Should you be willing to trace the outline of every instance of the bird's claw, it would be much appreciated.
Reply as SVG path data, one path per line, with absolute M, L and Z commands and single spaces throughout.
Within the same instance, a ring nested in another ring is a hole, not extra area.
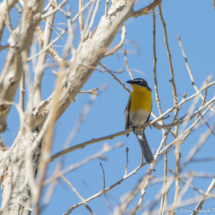
M 136 130 L 137 126 L 131 126 L 133 130 L 134 134 L 135 132 L 135 128 Z
M 149 126 L 151 130 L 152 128 L 151 124 L 150 126 Z M 149 122 L 153 121 L 151 120 L 147 121 Z

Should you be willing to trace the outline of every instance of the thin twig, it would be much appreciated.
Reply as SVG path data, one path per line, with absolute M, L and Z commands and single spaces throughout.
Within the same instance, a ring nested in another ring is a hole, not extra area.
M 200 115 L 205 123 L 209 129 L 210 129 L 211 133 L 215 135 L 215 133 L 208 123 L 201 114 L 201 112 L 199 112 Z
M 105 53 L 104 57 L 106 57 L 111 55 L 115 53 L 117 52 L 115 51 L 117 51 L 123 46 L 125 39 L 126 33 L 126 29 L 124 24 L 122 27 L 121 40 L 119 44 L 109 51 Z
M 94 91 L 98 91 L 100 89 L 98 88 L 93 88 L 93 89 L 86 91 L 80 91 L 80 93 L 85 94 L 83 93 L 88 93 L 94 95 L 94 96 L 98 96 L 98 93 Z
M 59 157 L 60 157 L 66 154 L 76 150 L 79 149 L 81 149 L 91 144 L 103 141 L 117 137 L 122 135 L 126 135 L 128 133 L 133 132 L 133 128 L 132 128 L 116 133 L 106 136 L 88 141 L 85 142 L 65 149 L 55 154 L 50 158 L 49 162 L 52 162 Z M 138 130 L 142 130 L 142 129 L 147 127 L 151 125 L 153 125 L 154 122 L 157 121 L 157 119 L 156 119 L 152 121 L 144 124 L 141 126 L 139 126 L 135 129 Z M 161 120 L 163 119 L 162 116 L 159 120 Z
M 69 135 L 64 145 L 65 150 L 67 148 L 68 148 L 71 143 L 78 132 L 80 128 L 87 116 L 92 105 L 94 101 L 97 97 L 93 95 L 92 95 L 87 103 L 83 108 L 79 117 L 74 127 L 74 128 Z M 53 186 L 54 183 L 55 185 L 55 181 L 59 175 L 59 172 L 62 166 L 65 159 L 65 157 L 62 157 L 60 161 L 57 166 L 52 178 L 53 178 L 53 180 L 51 180 L 50 190 Z M 107 85 L 103 84 L 100 90 L 100 92 L 103 92 L 107 87 Z M 50 196 L 48 191 L 46 196 L 49 196 Z M 46 199 L 46 203 L 48 198 L 48 197 Z
M 59 10 L 64 16 L 68 18 L 68 16 L 71 16 L 65 12 L 62 8 L 59 8 Z M 55 7 L 59 6 L 54 2 L 50 0 L 48 0 L 51 6 L 52 5 Z M 47 4 L 47 6 L 48 6 L 48 5 Z M 49 5 L 49 7 L 50 7 L 50 6 Z
M 156 0 L 149 5 L 145 7 L 144 8 L 137 11 L 134 11 L 132 15 L 131 13 L 131 16 L 136 17 L 144 15 L 148 15 L 150 10 L 154 9 L 156 6 L 160 4 L 162 0 Z
M 25 98 L 25 73 L 23 73 L 20 81 L 20 97 L 19 104 L 23 112 L 24 112 L 24 108 Z
M 192 215 L 196 215 L 202 208 L 203 205 L 205 201 L 208 197 L 211 192 L 215 187 L 215 178 L 214 178 L 208 188 L 206 193 L 202 195 L 201 199 L 194 210 L 192 214 Z
M 60 71 L 57 80 L 55 92 L 55 97 L 53 103 L 52 110 L 50 113 L 50 120 L 48 128 L 44 138 L 43 147 L 43 152 L 42 157 L 40 162 L 40 166 L 41 172 L 38 183 L 38 193 L 36 197 L 35 208 L 35 214 L 39 214 L 39 204 L 42 188 L 42 184 L 45 178 L 46 173 L 47 165 L 49 162 L 50 152 L 52 144 L 52 138 L 54 131 L 54 127 L 57 116 L 58 106 L 58 100 L 60 95 L 61 89 L 61 84 L 63 77 L 64 73 L 64 69 L 62 64 L 60 67 Z
M 120 81 L 111 71 L 106 68 L 108 67 L 106 67 L 100 63 L 98 64 L 101 65 L 111 76 L 123 86 L 125 90 L 127 90 L 130 94 L 131 92 L 125 85 L 125 84 Z
M 103 177 L 103 190 L 105 190 L 105 173 L 103 168 L 102 163 L 100 163 L 101 169 L 102 167 Z
M 203 195 L 208 197 L 209 196 L 215 198 L 215 195 L 213 195 L 209 193 L 208 194 L 201 190 L 197 188 L 187 181 L 180 177 L 179 176 L 179 180 L 180 180 L 196 191 L 202 194 L 203 194 Z M 178 177 L 176 173 L 171 169 L 169 169 L 170 172 L 176 176 L 174 177 Z
M 95 7 L 93 11 L 91 10 L 89 13 L 88 17 L 91 17 L 91 19 L 88 27 L 87 21 L 86 19 L 85 25 L 85 29 L 84 27 L 85 31 L 85 39 L 87 35 L 88 36 L 94 23 L 95 18 L 97 13 L 100 1 L 101 0 L 95 0 L 96 2 L 96 3 Z M 92 6 L 94 6 L 93 3 Z M 93 7 L 90 8 L 93 9 Z
M 53 14 L 54 14 L 62 7 L 68 2 L 68 0 L 64 0 L 58 5 L 56 6 L 58 7 L 56 7 L 52 10 L 43 15 L 41 15 L 41 19 L 44 19 L 48 17 Z
M 105 17 L 109 16 L 108 15 L 108 12 L 109 0 L 106 0 L 105 13 Z
M 195 125 L 198 123 L 201 118 L 201 117 L 198 118 L 194 121 L 196 122 L 193 122 L 191 126 L 186 130 L 179 135 L 178 138 L 177 138 L 174 140 L 161 151 L 160 153 L 164 153 L 166 150 L 174 145 L 178 145 L 177 144 L 181 145 L 190 134 Z M 203 113 L 202 115 L 205 115 L 212 105 L 210 105 Z
M 80 34 L 81 40 L 82 43 L 84 40 L 84 25 L 83 16 L 83 12 L 81 12 L 83 7 L 83 0 L 79 0 L 79 14 L 80 12 L 79 19 L 80 32 L 81 36 Z
M 2 46 L 0 44 L 0 52 L 5 49 L 9 48 L 10 47 L 9 43 L 8 45 Z
M 6 5 L 5 18 L 5 22 L 12 36 L 13 27 L 12 29 L 12 27 L 9 14 L 8 1 L 8 0 L 5 1 Z
M 182 168 L 185 168 L 190 161 L 192 161 L 192 160 L 194 156 L 199 150 L 209 137 L 211 135 L 211 131 L 209 128 L 205 133 L 201 135 L 199 140 L 197 144 L 191 149 L 184 162 L 182 165 Z M 212 128 L 212 131 L 215 127 L 215 123 Z
M 70 186 L 73 191 L 80 199 L 86 207 L 88 211 L 92 214 L 94 214 L 91 209 L 87 204 L 85 199 L 81 196 L 70 182 L 62 175 L 61 174 L 61 178 Z
M 127 51 L 125 48 L 124 52 L 124 56 L 126 65 L 127 71 L 129 74 L 131 78 L 132 80 L 133 78 L 133 76 L 131 72 L 130 71 L 127 60 Z
M 33 59 L 40 55 L 42 53 L 46 51 L 53 46 L 54 43 L 56 42 L 67 32 L 68 28 L 65 28 L 59 35 L 58 37 L 57 37 L 48 44 L 50 45 L 48 45 L 38 53 L 33 56 L 32 56 L 28 58 L 28 62 L 29 62 Z M 75 17 L 71 20 L 71 24 L 79 17 L 80 13 L 84 11 L 94 0 L 90 0 L 83 8 L 82 11 L 81 11 L 75 15 Z
M 156 20 L 155 13 L 154 9 L 152 10 L 153 14 L 153 52 L 154 56 L 153 63 L 153 71 L 155 91 L 157 106 L 158 110 L 160 115 L 162 115 L 161 104 L 158 91 L 157 77 L 156 72 L 156 65 L 157 61 L 156 52 Z M 164 155 L 164 178 L 163 187 L 163 191 L 166 190 L 167 176 L 167 152 L 165 152 Z M 158 214 L 162 214 L 163 210 L 164 204 L 165 199 L 167 199 L 167 192 L 163 192 L 162 195 L 160 206 L 160 213 Z M 163 143 L 164 149 L 166 145 L 166 140 L 169 132 L 167 133 L 166 134 L 164 129 L 162 129 Z M 163 121 L 161 121 L 161 125 L 163 125 Z
M 73 57 L 74 57 L 77 52 L 75 48 L 73 43 L 74 37 L 73 28 L 72 30 L 70 18 L 71 14 L 70 8 L 68 4 L 67 8 L 69 16 L 67 18 L 67 23 L 69 35 L 67 42 L 68 40 L 69 45 L 68 50 L 69 48 L 71 49 L 71 53 Z M 65 55 L 67 55 L 67 53 L 65 50 Z M 63 58 L 66 59 L 66 57 Z
M 66 174 L 67 173 L 75 170 L 76 169 L 81 167 L 82 166 L 95 159 L 101 159 L 105 160 L 105 156 L 104 158 L 103 154 L 118 148 L 123 146 L 124 144 L 120 142 L 112 146 L 107 145 L 109 144 L 104 144 L 104 146 L 102 150 L 93 155 L 92 155 L 77 163 L 73 164 L 61 171 L 62 174 Z M 44 186 L 50 183 L 57 178 L 61 176 L 57 173 L 59 172 L 57 170 L 53 177 L 48 178 L 45 182 L 44 180 L 43 186 Z
M 127 175 L 128 165 L 129 160 L 128 157 L 129 148 L 127 146 L 126 151 L 126 167 L 124 176 L 126 176 Z
M 152 201 L 151 205 L 148 210 L 144 213 L 144 215 L 148 215 L 151 214 L 152 211 L 159 201 L 162 196 L 166 197 L 165 198 L 167 197 L 167 194 L 174 181 L 174 177 L 172 178 L 170 178 L 166 184 L 165 189 L 161 188 L 162 189 L 158 192 L 157 193 L 154 199 L 154 201 Z M 164 203 L 166 203 L 166 199 L 165 200 L 164 198 Z
M 197 93 L 198 91 L 198 89 L 195 84 L 193 77 L 193 75 L 189 67 L 187 58 L 184 51 L 181 40 L 180 36 L 179 35 L 177 36 L 180 47 L 185 60 L 185 64 L 190 77 L 192 86 L 193 86 L 196 91 Z M 201 99 L 204 101 L 204 97 L 200 94 Z M 215 112 L 215 111 L 212 107 L 211 110 L 211 112 L 212 110 L 214 114 Z M 210 80 L 210 77 L 209 78 Z
M 167 35 L 166 24 L 164 20 L 161 8 L 161 4 L 157 7 L 159 7 L 159 13 L 162 23 L 164 31 L 165 41 L 167 52 L 169 63 L 171 76 L 171 80 L 170 81 L 172 85 L 173 91 L 174 102 L 174 106 L 178 105 L 177 104 L 178 99 L 177 96 L 176 87 L 173 68 L 172 62 L 171 55 L 169 47 L 168 39 Z
M 112 189 L 123 182 L 124 181 L 128 178 L 135 174 L 136 174 L 137 171 L 147 164 L 148 163 L 141 163 L 140 165 L 131 172 L 125 177 L 124 177 L 112 185 L 108 187 L 103 190 L 103 189 L 99 192 L 87 199 L 86 198 L 86 202 L 92 201 L 94 199 L 99 197 L 103 194 Z M 74 205 L 73 204 L 65 214 L 64 212 L 64 215 L 68 215 L 76 208 L 84 204 L 82 203 L 84 202 L 80 202 L 80 203 Z
M 175 107 L 178 103 L 178 99 L 176 90 L 176 86 L 175 81 L 173 67 L 172 62 L 171 55 L 169 47 L 168 39 L 167 35 L 166 24 L 163 17 L 161 6 L 161 4 L 157 7 L 159 7 L 159 13 L 163 27 L 165 39 L 164 39 L 166 46 L 169 63 L 171 78 L 170 82 L 171 82 L 173 90 L 173 95 L 174 105 Z M 175 153 L 176 161 L 175 159 L 176 167 L 176 171 L 179 176 L 180 174 L 180 146 L 179 144 L 176 148 Z M 177 201 L 177 200 L 180 190 L 180 181 L 176 176 L 176 180 L 175 182 L 176 186 L 175 190 L 174 205 Z M 175 138 L 179 137 L 178 136 L 178 126 L 175 126 Z M 179 111 L 175 110 L 176 119 L 177 121 L 177 116 L 178 112 Z M 173 214 L 175 214 L 174 212 Z

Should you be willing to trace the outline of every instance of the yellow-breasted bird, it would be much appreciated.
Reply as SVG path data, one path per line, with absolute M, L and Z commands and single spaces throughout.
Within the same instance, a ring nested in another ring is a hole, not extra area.
M 151 91 L 152 91 L 145 80 L 140 78 L 138 78 L 125 82 L 131 84 L 131 86 L 133 90 L 130 95 L 125 111 L 126 112 L 125 125 L 125 129 L 128 129 L 130 126 L 134 128 L 134 133 L 135 133 L 140 145 L 141 149 L 142 149 L 142 153 L 147 163 L 151 163 L 154 159 L 150 148 L 144 132 L 145 129 L 141 130 L 135 130 L 135 126 L 139 126 L 149 121 L 150 116 L 152 107 L 152 98 Z M 128 133 L 127 136 L 129 135 Z

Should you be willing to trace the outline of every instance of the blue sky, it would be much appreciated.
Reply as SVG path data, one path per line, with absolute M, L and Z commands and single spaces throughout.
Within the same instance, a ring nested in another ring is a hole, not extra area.
M 177 38 L 180 35 L 184 50 L 197 87 L 200 88 L 208 76 L 215 73 L 215 63 L 214 16 L 213 1 L 182 1 L 162 0 L 162 11 L 167 27 L 168 38 L 174 71 L 179 102 L 186 92 L 188 97 L 195 93 L 189 77 Z M 140 164 L 141 158 L 141 151 L 136 137 L 132 133 L 128 138 L 121 136 L 107 141 L 94 144 L 66 155 L 64 167 L 71 165 L 102 149 L 104 142 L 113 145 L 118 142 L 123 142 L 125 146 L 105 154 L 106 160 L 94 160 L 65 176 L 85 199 L 102 190 L 103 185 L 103 175 L 99 163 L 102 162 L 105 171 L 106 187 L 111 185 L 123 177 L 126 163 L 126 147 L 129 147 L 129 160 L 128 173 Z M 106 72 L 95 71 L 82 89 L 85 91 L 96 87 L 101 87 L 105 82 L 109 87 L 95 100 L 87 117 L 72 143 L 74 145 L 96 138 L 104 136 L 124 130 L 125 117 L 124 111 L 129 95 L 127 91 Z M 125 23 L 127 33 L 125 43 L 117 55 L 110 56 L 100 62 L 113 71 L 126 70 L 123 51 L 126 47 L 128 53 L 128 64 L 134 77 L 144 78 L 153 90 L 153 112 L 158 115 L 157 105 L 155 99 L 153 71 L 153 21 L 152 12 L 148 15 L 129 19 Z M 156 7 L 156 38 L 157 60 L 157 71 L 158 87 L 162 110 L 164 112 L 173 106 L 172 87 L 169 81 L 171 77 L 161 21 Z M 71 104 L 56 124 L 53 142 L 52 154 L 61 150 L 69 134 L 73 128 L 83 107 L 89 100 L 90 94 L 79 94 L 76 98 L 76 102 Z M 43 209 L 42 214 L 61 214 L 67 211 L 70 206 L 81 201 L 63 180 L 59 179 L 58 184 L 48 206 Z M 132 190 L 150 166 L 146 165 L 134 175 L 107 193 L 112 209 L 119 203 L 119 198 L 124 194 Z M 19 118 L 17 112 L 13 106 L 8 117 L 8 130 L 1 135 L 6 144 L 11 145 L 17 134 L 19 126 Z M 181 161 L 183 162 L 191 148 L 197 143 L 201 135 L 208 130 L 208 126 L 202 126 L 199 130 L 194 130 L 189 138 L 181 145 Z M 41 98 L 46 99 L 53 91 L 56 78 L 53 74 L 51 69 L 46 69 L 42 87 L 43 93 Z M 187 166 L 181 173 L 190 171 L 214 173 L 214 161 L 205 163 L 194 163 Z M 162 138 L 161 130 L 146 128 L 146 135 L 151 147 L 156 151 Z M 89 205 L 95 214 L 105 215 L 109 213 L 104 196 L 90 202 Z M 201 158 L 214 157 L 214 135 L 210 137 L 200 151 L 196 154 L 195 158 Z M 162 186 L 162 183 L 147 188 L 144 199 L 144 204 L 153 199 Z M 195 178 L 192 184 L 205 192 L 212 179 L 201 179 Z M 163 155 L 155 167 L 156 171 L 151 174 L 155 177 L 163 177 Z M 168 155 L 168 168 L 175 170 L 175 156 L 173 150 Z M 95 28 L 104 12 L 104 2 L 101 2 L 93 28 Z M 13 9 L 10 14 L 13 27 L 17 26 L 18 18 L 18 13 Z M 90 214 L 85 207 L 81 206 L 73 211 L 74 215 Z M 126 71 L 116 75 L 123 83 L 131 78 Z M 76 30 L 74 43 L 77 48 L 79 40 L 79 33 L 78 22 L 72 26 Z M 136 10 L 144 7 L 152 1 L 138 1 L 134 8 Z M 179 113 L 179 118 L 184 115 L 192 103 L 192 101 L 185 104 Z M 173 203 L 175 184 L 169 191 L 168 205 Z M 197 196 L 194 190 L 190 189 L 181 200 Z M 58 12 L 55 21 L 61 24 L 67 20 Z M 0 53 L 1 59 L 0 66 L 2 70 L 7 51 L 5 50 Z M 215 88 L 213 85 L 208 91 L 208 101 L 214 96 Z M 56 166 L 58 160 L 49 165 L 48 176 L 52 173 Z M 121 29 L 111 45 L 111 48 L 120 41 Z M 208 200 L 203 208 L 215 207 L 213 200 Z M 77 11 L 77 1 L 71 1 L 71 11 Z M 140 194 L 130 203 L 130 208 L 134 207 L 138 201 Z M 8 32 L 4 32 L 2 45 L 7 44 Z M 62 55 L 63 47 L 56 47 L 57 52 Z M 66 41 L 60 40 L 56 45 L 64 45 Z M 33 79 L 34 72 L 30 63 L 30 72 Z M 144 76 L 132 70 L 140 70 Z M 19 102 L 17 94 L 14 102 Z M 209 121 L 211 125 L 214 121 L 214 117 Z M 188 209 L 194 209 L 195 205 L 191 205 Z M 52 40 L 58 35 L 53 33 Z M 199 101 L 196 108 L 201 105 L 201 101 Z M 64 35 L 63 39 L 67 40 L 67 35 Z M 50 56 L 47 61 L 52 63 Z M 170 143 L 172 136 L 166 142 Z M 170 122 L 172 118 L 165 121 Z M 137 213 L 142 215 L 142 211 Z

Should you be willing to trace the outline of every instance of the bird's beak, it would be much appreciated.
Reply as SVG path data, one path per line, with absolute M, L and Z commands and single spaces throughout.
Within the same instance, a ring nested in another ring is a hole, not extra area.
M 131 84 L 134 84 L 133 80 L 130 80 L 125 83 Z

